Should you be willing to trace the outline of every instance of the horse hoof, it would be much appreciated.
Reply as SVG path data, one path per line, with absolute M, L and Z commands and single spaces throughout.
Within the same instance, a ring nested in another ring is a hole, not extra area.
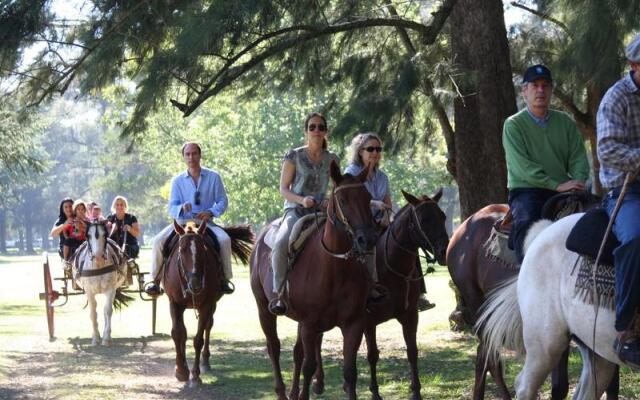
M 204 372 L 211 372 L 211 368 L 209 364 L 210 363 L 201 363 L 200 366 L 201 371 Z
M 312 386 L 312 390 L 315 394 L 319 395 L 323 393 L 324 391 L 324 382 L 318 381 L 317 380 L 313 382 Z
M 111 339 L 104 339 L 106 340 L 102 340 L 102 345 L 107 347 L 111 347 L 113 343 Z
M 98 346 L 100 343 L 100 338 L 98 337 L 94 337 L 92 340 L 91 345 L 94 346 Z
M 186 382 L 189 378 L 189 374 L 188 370 L 184 371 L 185 370 L 180 370 L 176 368 L 175 376 L 179 382 Z
M 189 387 L 191 388 L 195 388 L 199 387 L 202 383 L 202 382 L 201 378 L 197 377 L 198 378 L 194 378 L 190 379 L 189 383 Z

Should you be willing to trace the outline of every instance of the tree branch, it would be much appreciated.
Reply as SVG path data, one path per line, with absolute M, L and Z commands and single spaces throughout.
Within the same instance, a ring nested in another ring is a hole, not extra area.
M 433 43 L 457 0 L 445 0 L 438 11 L 433 13 L 434 17 L 433 23 L 429 26 L 424 25 L 413 21 L 395 18 L 373 18 L 325 26 L 299 25 L 286 28 L 266 34 L 250 44 L 230 59 L 214 76 L 211 80 L 204 85 L 205 91 L 196 97 L 190 104 L 182 104 L 186 110 L 182 114 L 187 117 L 196 110 L 204 101 L 220 92 L 245 73 L 269 58 L 288 50 L 298 44 L 314 40 L 324 36 L 355 30 L 376 27 L 392 27 L 410 29 L 421 34 L 423 44 L 429 44 Z M 273 38 L 293 32 L 298 32 L 296 36 L 284 39 L 265 48 L 242 65 L 234 66 L 237 61 L 248 53 L 256 48 L 261 44 Z
M 511 5 L 529 12 L 541 18 L 549 21 L 557 25 L 564 30 L 567 34 L 571 35 L 571 34 L 568 28 L 564 23 L 548 14 L 541 12 L 526 6 L 516 2 L 512 0 Z
M 574 102 L 571 96 L 561 90 L 559 86 L 554 86 L 553 91 L 554 95 L 559 99 L 565 109 L 567 109 L 573 115 L 575 120 L 577 124 L 581 124 L 585 126 L 590 124 L 590 118 L 589 114 L 581 111 Z

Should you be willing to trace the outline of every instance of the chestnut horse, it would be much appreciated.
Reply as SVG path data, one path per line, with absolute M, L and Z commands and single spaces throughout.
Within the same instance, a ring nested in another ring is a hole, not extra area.
M 416 339 L 418 320 L 418 311 L 417 304 L 422 276 L 418 272 L 416 265 L 420 248 L 435 259 L 440 265 L 445 265 L 445 255 L 449 240 L 445 225 L 446 216 L 437 203 L 443 194 L 441 189 L 431 198 L 425 195 L 419 199 L 408 193 L 401 191 L 408 203 L 397 213 L 393 222 L 379 238 L 376 247 L 376 261 L 379 283 L 388 290 L 388 297 L 384 302 L 368 305 L 367 324 L 365 330 L 371 379 L 370 388 L 373 400 L 381 400 L 377 379 L 377 363 L 379 359 L 379 352 L 376 339 L 376 326 L 395 317 L 402 326 L 407 355 L 411 371 L 411 381 L 412 399 L 421 399 L 417 362 L 418 353 Z M 324 385 L 324 376 L 320 354 L 320 340 L 317 348 L 318 367 L 315 374 L 314 392 L 321 392 Z M 294 386 L 296 386 L 299 374 L 299 358 L 293 358 L 296 362 L 294 373 Z M 295 346 L 301 351 L 299 339 Z
M 474 214 L 462 223 L 452 235 L 447 252 L 447 263 L 451 277 L 459 292 L 464 304 L 462 315 L 463 321 L 471 327 L 475 324 L 479 310 L 489 292 L 507 280 L 517 275 L 519 271 L 518 266 L 509 266 L 488 256 L 484 245 L 491 235 L 493 225 L 507 214 L 509 207 L 505 204 L 494 204 L 485 207 Z M 484 342 L 481 338 L 477 349 L 473 400 L 483 400 L 484 396 L 487 370 L 492 376 L 502 399 L 512 399 L 504 380 L 502 365 L 500 361 L 486 355 Z M 553 197 L 544 207 L 543 218 L 556 219 L 567 206 L 572 211 L 581 211 L 595 204 L 595 199 L 582 193 L 561 194 Z M 567 349 L 561 358 L 557 368 L 552 371 L 552 399 L 564 399 L 567 395 L 569 386 L 567 369 L 569 353 Z M 609 399 L 617 399 L 617 379 L 608 390 Z
M 221 263 L 217 250 L 205 239 L 207 223 L 203 221 L 196 230 L 195 224 L 189 222 L 185 229 L 174 220 L 174 228 L 179 237 L 176 245 L 173 249 L 164 270 L 164 288 L 169 299 L 172 322 L 171 334 L 174 341 L 176 356 L 175 376 L 180 381 L 189 380 L 189 369 L 185 358 L 187 333 L 183 317 L 186 308 L 194 308 L 198 316 L 198 327 L 193 341 L 195 357 L 191 373 L 190 386 L 196 386 L 201 383 L 200 372 L 210 370 L 209 360 L 210 356 L 209 343 L 211 329 L 213 325 L 213 316 L 218 301 L 222 295 L 220 284 L 222 278 Z M 248 260 L 253 237 L 252 229 L 247 226 L 231 226 L 223 228 L 231 238 L 233 255 L 245 265 Z
M 334 184 L 327 208 L 327 222 L 310 236 L 305 246 L 295 260 L 287 276 L 288 284 L 286 296 L 289 307 L 286 316 L 299 322 L 299 335 L 306 355 L 302 364 L 304 379 L 302 393 L 291 392 L 291 398 L 308 399 L 311 378 L 316 368 L 316 358 L 314 353 L 322 332 L 329 330 L 336 326 L 340 327 L 343 337 L 343 364 L 344 389 L 349 399 L 356 399 L 356 357 L 365 326 L 365 306 L 371 283 L 364 263 L 365 253 L 372 250 L 377 240 L 376 227 L 369 205 L 371 197 L 364 185 L 367 173 L 366 169 L 356 178 L 349 174 L 341 175 L 338 165 L 331 163 L 330 176 Z M 280 343 L 277 333 L 276 316 L 269 312 L 268 303 L 277 296 L 272 290 L 272 270 L 270 266 L 270 248 L 264 244 L 265 229 L 260 235 L 251 257 L 251 284 L 258 308 L 261 326 L 267 341 L 267 350 L 272 363 L 276 393 L 279 400 L 287 399 L 280 366 Z

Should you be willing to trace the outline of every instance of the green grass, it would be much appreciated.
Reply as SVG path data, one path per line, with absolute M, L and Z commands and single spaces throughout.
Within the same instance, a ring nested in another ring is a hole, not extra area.
M 38 300 L 38 294 L 42 289 L 42 258 L 38 256 L 0 256 L 0 398 L 5 399 L 178 399 L 274 399 L 271 369 L 248 280 L 248 268 L 236 266 L 235 273 L 236 294 L 224 297 L 219 303 L 212 333 L 212 372 L 202 375 L 204 384 L 199 389 L 191 389 L 176 381 L 173 375 L 174 361 L 173 343 L 170 337 L 170 320 L 166 296 L 159 301 L 157 335 L 151 335 L 151 305 L 139 300 L 122 312 L 114 314 L 112 321 L 114 344 L 111 348 L 90 346 L 91 328 L 83 296 L 72 296 L 66 306 L 56 309 L 56 341 L 49 342 L 43 302 Z M 439 267 L 437 273 L 427 277 L 429 299 L 438 305 L 435 309 L 421 314 L 418 335 L 420 355 L 419 363 L 423 397 L 434 399 L 470 399 L 473 384 L 476 340 L 470 334 L 449 332 L 447 316 L 454 307 L 453 295 L 448 286 L 448 275 L 445 268 Z M 378 341 L 381 352 L 378 375 L 382 396 L 386 399 L 403 399 L 408 397 L 409 375 L 400 325 L 391 320 L 378 328 Z M 326 376 L 326 393 L 312 398 L 325 399 L 342 399 L 341 336 L 335 329 L 325 335 L 323 350 Z M 292 349 L 297 325 L 287 318 L 279 318 L 279 334 L 283 344 L 281 361 L 286 385 L 291 383 Z M 358 391 L 361 398 L 368 398 L 369 373 L 366 358 L 366 347 L 363 343 L 359 353 Z M 622 393 L 625 398 L 640 398 L 640 385 L 635 375 L 625 369 L 622 378 Z M 507 381 L 510 385 L 522 364 L 517 360 L 510 360 L 507 366 Z M 571 375 L 575 384 L 580 370 L 580 358 L 575 350 L 571 357 Z M 195 314 L 188 310 L 186 314 L 187 328 L 191 334 L 196 328 Z M 53 277 L 61 275 L 56 255 L 51 255 Z M 496 394 L 493 382 L 489 379 L 486 399 L 495 398 Z M 148 251 L 143 251 L 140 263 L 143 270 L 148 270 Z M 103 325 L 101 307 L 99 303 L 99 325 Z M 541 398 L 549 398 L 548 384 Z M 187 351 L 192 358 L 191 340 Z

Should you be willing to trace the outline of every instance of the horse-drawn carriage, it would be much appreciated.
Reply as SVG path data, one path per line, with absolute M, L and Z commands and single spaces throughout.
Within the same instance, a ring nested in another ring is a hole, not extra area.
M 87 230 L 87 241 L 76 250 L 72 259 L 81 270 L 66 268 L 62 267 L 62 276 L 53 278 L 51 274 L 52 270 L 47 251 L 43 253 L 43 266 L 44 292 L 39 294 L 40 299 L 44 300 L 50 340 L 55 338 L 55 324 L 54 320 L 55 308 L 63 306 L 68 302 L 70 296 L 86 295 L 92 308 L 92 319 L 95 314 L 95 299 L 93 295 L 97 293 L 106 293 L 108 304 L 105 305 L 105 313 L 110 313 L 114 297 L 118 303 L 122 298 L 126 301 L 133 299 L 126 294 L 137 294 L 142 301 L 150 301 L 152 306 L 152 334 L 156 334 L 156 315 L 157 305 L 156 298 L 150 297 L 145 294 L 144 287 L 146 272 L 141 272 L 135 259 L 129 259 L 123 249 L 119 248 L 116 243 L 107 238 L 105 225 L 101 223 L 91 223 Z M 88 280 L 94 280 L 111 275 L 113 279 L 106 283 L 101 281 L 100 288 L 96 290 Z M 54 281 L 61 282 L 58 290 L 54 289 Z

